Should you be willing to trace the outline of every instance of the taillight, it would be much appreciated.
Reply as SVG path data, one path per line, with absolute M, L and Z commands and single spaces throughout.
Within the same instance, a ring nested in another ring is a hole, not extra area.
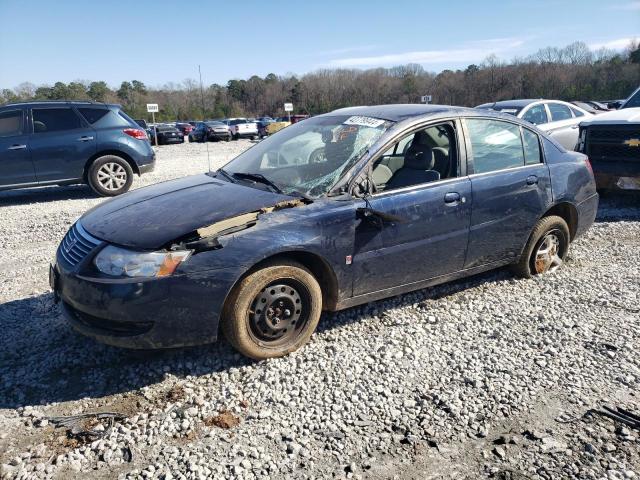
M 123 130 L 123 134 L 124 133 L 134 138 L 142 140 L 142 139 L 146 140 L 148 138 L 146 132 L 143 130 L 131 128 L 128 128 Z
M 585 157 L 585 163 L 589 171 L 590 171 L 593 176 L 594 174 L 593 169 L 589 159 L 588 157 Z

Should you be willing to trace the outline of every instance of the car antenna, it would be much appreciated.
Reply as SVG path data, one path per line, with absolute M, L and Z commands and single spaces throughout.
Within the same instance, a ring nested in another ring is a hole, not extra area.
M 201 96 L 202 118 L 203 123 L 205 120 L 205 107 L 203 87 L 201 71 L 201 68 L 199 64 L 198 67 L 200 84 Z M 206 152 L 207 152 L 208 171 L 211 172 L 211 166 L 209 150 L 208 146 L 208 142 L 205 137 Z

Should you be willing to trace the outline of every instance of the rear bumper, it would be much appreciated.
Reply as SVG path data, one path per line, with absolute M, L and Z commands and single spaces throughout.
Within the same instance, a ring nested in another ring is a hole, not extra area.
M 230 138 L 231 136 L 230 132 L 210 132 L 208 135 L 208 139 L 218 140 L 223 139 Z
M 591 227 L 595 220 L 598 208 L 599 200 L 599 195 L 596 193 L 580 203 L 576 207 L 578 214 L 578 220 L 577 227 L 574 239 L 577 238 L 583 234 Z
M 640 192 L 640 161 L 592 161 L 591 164 L 594 172 L 597 188 L 607 190 L 636 190 Z

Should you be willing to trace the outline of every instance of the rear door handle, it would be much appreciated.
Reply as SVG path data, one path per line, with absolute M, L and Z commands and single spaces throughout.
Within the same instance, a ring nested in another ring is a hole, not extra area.
M 457 192 L 449 192 L 445 194 L 444 198 L 444 202 L 448 204 L 452 204 L 457 203 L 461 201 L 461 197 L 459 193 Z
M 27 145 L 21 144 L 15 144 L 9 147 L 8 146 L 8 150 L 19 150 L 26 149 L 27 147 Z
M 91 141 L 95 138 L 92 136 L 83 136 L 79 138 L 76 140 L 84 142 L 89 141 Z
M 535 175 L 531 175 L 527 177 L 526 181 L 527 185 L 534 185 L 538 183 L 538 177 Z

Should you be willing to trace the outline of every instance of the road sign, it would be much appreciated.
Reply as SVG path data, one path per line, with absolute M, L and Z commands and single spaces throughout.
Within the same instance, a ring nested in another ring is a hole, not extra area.
M 289 112 L 293 111 L 293 104 L 291 103 L 284 103 L 284 111 Z
M 426 104 L 431 103 L 432 99 L 432 96 L 430 95 L 425 95 L 421 97 L 421 101 Z
M 147 108 L 147 112 L 151 113 L 158 112 L 159 112 L 159 109 L 158 104 L 146 104 Z

